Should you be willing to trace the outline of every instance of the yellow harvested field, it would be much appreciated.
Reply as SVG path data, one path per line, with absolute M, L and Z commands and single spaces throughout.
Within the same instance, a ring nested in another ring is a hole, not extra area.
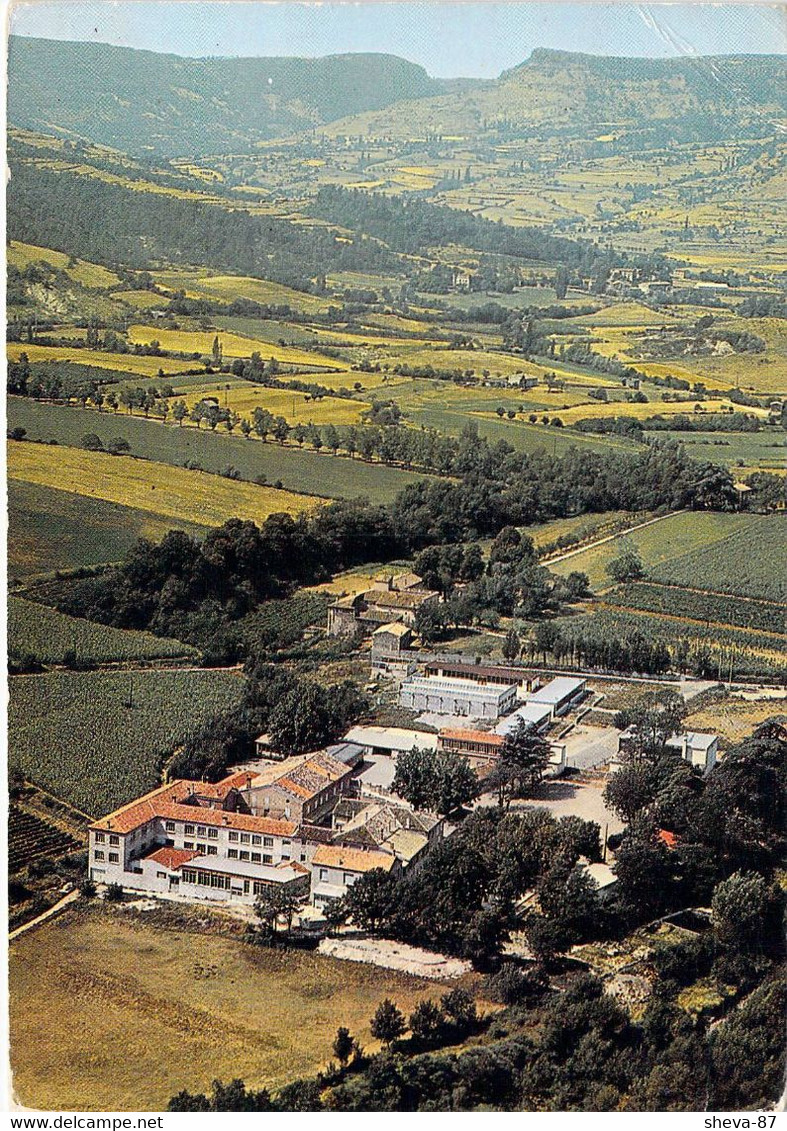
M 412 366 L 423 366 L 430 365 L 436 369 L 446 369 L 473 370 L 476 376 L 480 376 L 485 368 L 493 374 L 509 375 L 515 373 L 523 373 L 527 370 L 524 360 L 510 355 L 480 350 L 462 350 L 421 348 L 410 351 L 400 348 L 396 353 L 392 352 L 387 362 L 392 365 L 399 363 Z
M 688 715 L 687 724 L 697 731 L 712 731 L 719 734 L 724 743 L 736 743 L 742 741 L 761 723 L 770 718 L 784 714 L 787 703 L 784 697 L 758 700 L 746 700 L 731 697 L 720 703 L 714 703 L 710 708 Z
M 324 311 L 330 304 L 328 300 L 267 280 L 250 277 L 225 275 L 213 275 L 201 272 L 167 271 L 155 274 L 156 282 L 172 290 L 183 289 L 190 295 L 212 297 L 229 302 L 239 297 L 265 305 L 285 305 L 309 313 Z
M 439 999 L 447 984 L 357 962 L 342 961 L 308 951 L 271 949 L 245 944 L 225 921 L 206 927 L 198 921 L 206 912 L 189 913 L 176 908 L 176 912 L 158 911 L 141 916 L 130 911 L 75 910 L 17 938 L 9 947 L 11 1059 L 16 1100 L 29 1109 L 77 1111 L 165 1111 L 169 1099 L 182 1089 L 208 1093 L 213 1079 L 243 1078 L 249 1087 L 277 1089 L 299 1077 L 313 1076 L 331 1060 L 331 1045 L 339 1025 L 347 1025 L 369 1052 L 380 1047 L 370 1034 L 369 1021 L 380 1001 L 389 995 L 407 1016 L 421 998 Z
M 23 269 L 32 263 L 43 261 L 56 269 L 65 271 L 77 283 L 87 288 L 102 289 L 117 285 L 120 281 L 117 275 L 100 265 L 80 260 L 72 267 L 68 266 L 70 259 L 68 255 L 51 249 L 14 241 L 11 241 L 7 248 L 7 260 L 10 265 Z
M 574 321 L 582 325 L 604 327 L 630 326 L 635 327 L 646 327 L 663 325 L 665 320 L 669 321 L 670 315 L 665 316 L 663 313 L 654 311 L 640 303 L 634 302 L 623 302 L 604 309 L 596 313 L 576 317 Z
M 266 409 L 274 415 L 283 416 L 291 424 L 324 424 L 346 425 L 359 423 L 362 413 L 370 407 L 368 402 L 328 396 L 316 401 L 301 391 L 269 388 L 245 382 L 227 389 L 222 385 L 215 385 L 211 388 L 200 387 L 196 392 L 189 391 L 185 399 L 190 408 L 199 401 L 207 397 L 214 397 L 221 405 L 251 420 L 256 408 Z
M 218 336 L 224 357 L 249 358 L 253 352 L 259 352 L 264 361 L 273 358 L 283 363 L 305 366 L 319 366 L 333 369 L 344 368 L 346 363 L 294 347 L 282 346 L 225 331 L 198 331 L 170 330 L 156 326 L 133 325 L 128 328 L 128 340 L 135 344 L 148 344 L 157 339 L 162 349 L 187 353 L 199 353 L 204 356 L 210 356 L 214 340 Z
M 144 377 L 156 377 L 160 368 L 167 374 L 179 373 L 190 367 L 189 363 L 183 359 L 137 355 L 132 353 L 124 354 L 85 349 L 56 346 L 42 346 L 35 344 L 12 342 L 7 344 L 7 355 L 10 360 L 16 361 L 22 353 L 26 353 L 30 363 L 45 361 L 68 361 L 114 371 L 131 373 Z
M 296 380 L 315 383 L 335 390 L 342 389 L 353 389 L 356 384 L 360 384 L 363 390 L 381 390 L 381 396 L 388 387 L 394 388 L 411 379 L 392 373 L 365 372 L 356 370 L 347 370 L 317 374 L 311 373 L 281 373 L 277 375 L 277 380 L 283 381 Z
M 8 451 L 8 477 L 150 512 L 162 516 L 217 526 L 234 517 L 261 522 L 271 514 L 285 512 L 293 515 L 318 505 L 317 499 L 250 483 L 236 481 L 198 471 L 191 471 L 149 461 L 60 446 L 23 443 L 10 445 Z
M 684 402 L 669 402 L 653 401 L 646 403 L 623 402 L 593 402 L 565 410 L 561 410 L 557 413 L 565 424 L 573 424 L 577 419 L 596 418 L 612 418 L 620 416 L 629 416 L 640 420 L 656 415 L 667 416 L 681 414 L 694 415 L 694 401 Z M 736 408 L 731 402 L 726 400 L 714 400 L 704 403 L 705 413 Z M 767 415 L 766 410 L 751 409 L 746 411 L 758 412 L 762 415 Z

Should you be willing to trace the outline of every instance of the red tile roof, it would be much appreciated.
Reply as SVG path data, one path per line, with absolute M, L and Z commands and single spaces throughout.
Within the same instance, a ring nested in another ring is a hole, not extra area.
M 155 818 L 174 820 L 265 834 L 292 837 L 298 829 L 294 822 L 215 809 L 188 802 L 199 794 L 205 783 L 186 780 L 179 780 L 162 786 L 91 824 L 90 829 L 125 834 Z
M 189 861 L 201 853 L 193 850 L 179 849 L 172 847 L 162 847 L 150 854 L 145 858 L 157 863 L 170 870 L 176 870 L 183 864 Z
M 439 732 L 438 738 L 446 738 L 474 742 L 483 742 L 497 747 L 502 745 L 504 740 L 502 736 L 492 732 L 468 729 L 444 729 Z
M 344 869 L 348 871 L 367 872 L 378 868 L 388 872 L 393 868 L 396 862 L 396 857 L 392 854 L 371 850 L 366 850 L 336 845 L 321 845 L 315 853 L 312 861 L 313 865 L 320 865 Z
M 669 849 L 673 849 L 677 846 L 678 839 L 677 835 L 665 829 L 657 829 L 657 836 Z

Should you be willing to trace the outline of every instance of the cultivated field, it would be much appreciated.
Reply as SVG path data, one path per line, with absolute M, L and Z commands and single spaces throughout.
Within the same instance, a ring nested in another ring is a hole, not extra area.
M 740 627 L 775 633 L 783 633 L 785 629 L 785 606 L 779 603 L 703 592 L 697 589 L 638 582 L 621 586 L 610 591 L 607 595 L 608 602 L 634 609 L 678 616 L 706 624 L 712 622 L 723 627 Z
M 713 544 L 708 547 L 709 538 L 700 546 L 688 547 L 681 553 L 674 553 L 653 563 L 652 575 L 655 580 L 668 584 L 688 586 L 787 604 L 787 556 L 784 552 L 787 535 L 787 516 L 744 515 L 728 516 L 717 515 L 708 517 L 729 520 L 715 527 L 720 533 L 725 524 L 727 529 L 721 538 L 713 538 Z
M 22 353 L 26 354 L 30 363 L 50 361 L 69 361 L 113 371 L 138 374 L 143 377 L 157 377 L 160 369 L 166 374 L 180 373 L 194 365 L 183 359 L 138 355 L 131 353 L 114 353 L 97 350 L 63 346 L 44 346 L 33 343 L 8 342 L 7 347 L 7 355 L 10 361 L 17 361 Z
M 182 919 L 172 923 L 127 912 L 92 909 L 76 912 L 19 938 L 10 947 L 10 1024 L 15 1098 L 21 1105 L 43 1110 L 163 1111 L 171 1096 L 182 1089 L 209 1091 L 212 1079 L 243 1078 L 249 1086 L 278 1088 L 298 1077 L 312 1075 L 328 1063 L 337 1026 L 346 1024 L 369 1052 L 377 1046 L 369 1034 L 369 1019 L 383 997 L 392 997 L 407 1016 L 417 1001 L 445 993 L 446 986 L 375 967 L 296 951 L 279 952 L 250 946 Z M 85 1033 L 85 1041 L 74 1042 L 74 1033 Z
M 31 264 L 43 262 L 65 273 L 76 283 L 87 288 L 103 289 L 118 285 L 120 281 L 115 273 L 100 265 L 77 259 L 71 267 L 71 257 L 55 250 L 11 240 L 7 247 L 7 260 L 10 265 L 22 270 Z
M 197 650 L 179 641 L 155 636 L 146 632 L 122 630 L 66 615 L 39 603 L 11 596 L 8 602 L 8 650 L 16 654 L 29 653 L 45 663 L 61 663 L 68 652 L 74 653 L 78 661 L 100 663 L 115 661 L 144 660 L 180 657 L 198 658 Z
M 8 478 L 70 491 L 74 493 L 142 510 L 161 516 L 216 526 L 233 517 L 261 522 L 272 513 L 295 514 L 312 508 L 317 502 L 313 498 L 245 482 L 239 482 L 198 471 L 189 471 L 126 456 L 112 456 L 105 453 L 27 443 L 13 443 L 8 450 Z
M 230 303 L 233 299 L 244 298 L 263 305 L 280 306 L 286 305 L 306 313 L 318 312 L 327 308 L 329 301 L 268 280 L 241 276 L 213 275 L 206 271 L 165 271 L 156 273 L 154 280 L 162 286 L 172 290 L 184 289 L 188 296 L 214 298 Z
M 111 673 L 50 672 L 42 675 L 16 676 L 10 680 L 9 721 L 9 745 L 12 765 L 19 767 L 28 779 L 90 814 L 99 817 L 156 785 L 163 761 L 190 731 L 239 699 L 244 683 L 238 674 L 219 671 L 162 671 L 140 670 Z
M 186 463 L 195 464 L 207 472 L 220 473 L 230 466 L 236 468 L 244 479 L 253 480 L 262 475 L 268 483 L 281 482 L 286 489 L 303 494 L 331 498 L 368 497 L 376 501 L 389 501 L 408 485 L 425 477 L 419 474 L 377 463 L 298 448 L 295 444 L 262 443 L 255 436 L 246 441 L 239 436 L 202 429 L 179 427 L 125 414 L 100 414 L 94 410 L 40 403 L 29 399 L 10 397 L 8 401 L 8 422 L 10 427 L 23 426 L 31 439 L 56 440 L 61 444 L 77 447 L 87 432 L 97 433 L 105 446 L 115 437 L 127 439 L 135 456 L 182 468 Z
M 760 724 L 768 719 L 784 715 L 787 704 L 783 698 L 778 699 L 747 700 L 730 697 L 714 703 L 710 707 L 689 715 L 686 724 L 697 731 L 711 731 L 719 734 L 725 744 L 733 744 L 743 741 Z
M 281 346 L 219 330 L 218 335 L 224 357 L 249 358 L 254 351 L 259 352 L 265 361 L 273 358 L 285 364 L 316 366 L 332 369 L 343 369 L 345 364 L 329 357 L 288 346 Z M 200 331 L 172 330 L 157 326 L 133 325 L 128 328 L 128 340 L 135 344 L 149 344 L 155 340 L 159 341 L 162 349 L 190 354 L 198 353 L 202 356 L 210 356 L 214 340 L 217 335 L 217 331 Z
M 614 558 L 620 555 L 627 543 L 633 545 L 641 557 L 648 578 L 668 580 L 663 570 L 657 575 L 658 566 L 696 550 L 703 556 L 702 587 L 713 588 L 707 581 L 707 571 L 715 543 L 721 543 L 735 532 L 756 526 L 760 516 L 698 512 L 683 512 L 669 517 L 626 536 L 626 544 L 619 538 L 582 552 L 554 565 L 555 572 L 565 575 L 573 570 L 585 571 L 594 590 L 603 589 L 611 584 L 605 566 Z M 698 585 L 699 578 L 696 572 L 684 584 Z
M 172 528 L 181 529 L 193 536 L 203 536 L 209 528 L 170 517 L 165 518 L 144 510 L 113 504 L 102 500 L 19 480 L 8 479 L 8 505 L 9 523 L 8 554 L 9 576 L 21 580 L 58 570 L 69 570 L 121 560 L 140 537 L 158 541 Z
M 321 425 L 332 423 L 336 425 L 348 425 L 358 423 L 363 412 L 370 407 L 367 402 L 327 396 L 314 401 L 309 394 L 294 390 L 272 389 L 244 382 L 227 389 L 220 384 L 191 393 L 185 398 L 189 408 L 205 397 L 214 397 L 221 405 L 252 421 L 255 408 L 266 409 L 274 415 L 282 415 L 292 426 L 299 423 Z

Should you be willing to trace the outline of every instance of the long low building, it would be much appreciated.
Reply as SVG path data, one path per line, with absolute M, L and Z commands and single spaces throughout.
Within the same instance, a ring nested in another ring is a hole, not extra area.
M 500 665 L 466 662 L 459 659 L 449 659 L 437 657 L 426 662 L 424 670 L 427 676 L 467 679 L 482 685 L 495 684 L 502 686 L 516 685 L 520 698 L 538 687 L 539 681 L 533 672 L 514 665 Z
M 558 677 L 549 681 L 546 685 L 535 692 L 526 696 L 526 702 L 549 707 L 554 718 L 564 714 L 582 699 L 586 693 L 587 680 L 583 679 L 567 677 Z
M 408 753 L 415 747 L 421 750 L 434 751 L 437 747 L 437 734 L 405 728 L 369 725 L 367 726 L 356 726 L 350 729 L 345 736 L 345 742 L 353 744 L 361 748 L 366 755 L 383 755 L 396 756 L 402 753 Z
M 445 753 L 452 753 L 466 758 L 473 769 L 482 771 L 490 768 L 499 756 L 504 737 L 496 733 L 478 730 L 449 728 L 441 731 L 438 736 L 438 750 Z
M 553 718 L 552 706 L 531 701 L 526 703 L 501 720 L 495 728 L 496 734 L 504 736 L 512 733 L 521 722 L 539 733 L 548 727 Z
M 415 710 L 448 715 L 495 719 L 510 712 L 516 704 L 517 685 L 479 684 L 471 680 L 423 676 L 412 676 L 401 684 L 399 700 L 400 705 Z

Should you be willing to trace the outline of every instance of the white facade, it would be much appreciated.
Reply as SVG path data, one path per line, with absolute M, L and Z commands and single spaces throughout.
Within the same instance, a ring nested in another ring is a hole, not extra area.
M 345 741 L 362 746 L 366 755 L 387 754 L 393 756 L 403 753 L 408 753 L 415 747 L 421 750 L 437 750 L 437 734 L 405 728 L 376 726 L 371 725 L 352 727 L 344 737 Z
M 514 731 L 520 722 L 524 722 L 537 732 L 546 728 L 552 720 L 553 714 L 551 705 L 528 702 L 514 711 L 499 722 L 495 728 L 495 733 L 505 736 Z
M 666 745 L 671 748 L 677 750 L 686 761 L 706 773 L 710 771 L 717 762 L 719 735 L 700 732 L 686 732 L 668 740 Z
M 400 689 L 399 701 L 402 706 L 415 710 L 455 716 L 465 716 L 495 719 L 510 712 L 516 704 L 517 689 L 515 685 L 479 684 L 470 680 L 424 676 L 416 676 L 405 680 Z
M 557 717 L 565 713 L 584 697 L 586 689 L 586 680 L 567 677 L 557 677 L 550 681 L 538 691 L 527 695 L 526 702 L 550 707 L 553 717 Z

